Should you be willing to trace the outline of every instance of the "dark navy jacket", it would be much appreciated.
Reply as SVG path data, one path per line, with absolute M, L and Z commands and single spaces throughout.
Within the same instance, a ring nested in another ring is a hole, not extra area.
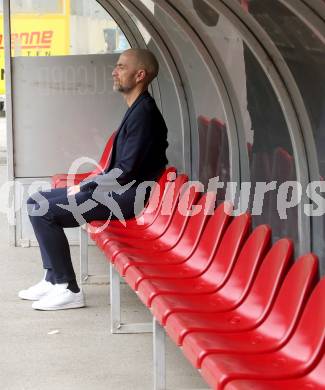
M 167 128 L 164 120 L 154 100 L 146 90 L 137 99 L 127 111 L 118 130 L 114 141 L 110 163 L 108 167 L 104 173 L 88 180 L 81 182 L 81 191 L 85 191 L 92 190 L 98 186 L 106 187 L 109 182 L 112 169 L 119 168 L 123 173 L 119 176 L 117 180 L 119 184 L 123 185 L 135 180 L 137 184 L 149 180 L 155 180 L 167 164 L 166 151 L 168 145 L 167 138 Z

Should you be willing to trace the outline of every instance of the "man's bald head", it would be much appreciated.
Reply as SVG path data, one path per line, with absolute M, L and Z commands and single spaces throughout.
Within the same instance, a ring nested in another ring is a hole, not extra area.
M 150 84 L 153 79 L 158 75 L 159 69 L 159 64 L 154 54 L 150 50 L 144 49 L 135 48 L 131 48 L 123 52 L 122 55 L 129 56 L 134 59 L 134 65 L 137 70 L 145 70 L 147 77 L 147 84 Z

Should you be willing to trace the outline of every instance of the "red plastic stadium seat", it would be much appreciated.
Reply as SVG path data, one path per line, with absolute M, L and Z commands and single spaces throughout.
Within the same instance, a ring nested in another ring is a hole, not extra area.
M 170 215 L 172 213 L 172 209 L 175 205 L 174 202 L 177 202 L 182 186 L 188 181 L 188 177 L 185 175 L 180 175 L 174 182 L 166 181 L 166 175 L 162 175 L 165 176 L 159 180 L 153 191 L 153 196 L 149 198 L 147 204 L 139 217 L 134 218 L 124 221 L 124 224 L 117 220 L 110 221 L 109 225 L 105 227 L 106 221 L 94 221 L 90 223 L 93 230 L 90 234 L 90 237 L 102 248 L 104 247 L 111 237 L 115 235 L 119 237 L 124 236 L 133 237 L 138 237 L 139 234 L 146 234 L 146 231 L 156 222 L 157 218 L 160 218 L 162 213 L 161 210 L 167 198 L 171 205 Z
M 248 330 L 257 327 L 265 318 L 268 314 L 272 306 L 279 289 L 285 273 L 287 270 L 292 253 L 292 243 L 286 239 L 282 239 L 273 245 L 262 263 L 258 273 L 250 291 L 245 300 L 233 310 L 211 313 L 178 313 L 172 314 L 167 318 L 166 327 L 168 334 L 172 334 L 174 339 L 178 344 L 182 344 L 183 338 L 188 334 L 195 331 L 228 332 Z
M 199 196 L 195 186 L 189 184 L 189 186 L 181 191 L 181 187 L 184 183 L 181 179 L 178 184 L 177 180 L 174 192 L 174 197 L 173 202 L 177 202 L 172 208 L 171 221 L 165 232 L 161 235 L 157 235 L 168 219 L 166 215 L 159 215 L 157 219 L 146 229 L 122 229 L 119 234 L 115 231 L 112 233 L 109 228 L 104 231 L 100 234 L 96 236 L 97 245 L 102 249 L 104 249 L 106 245 L 110 245 L 116 243 L 119 247 L 132 250 L 137 250 L 137 248 L 141 248 L 147 250 L 150 248 L 158 250 L 175 245 L 180 238 L 184 230 L 189 219 L 189 215 L 184 215 L 179 208 L 180 203 L 189 210 L 197 200 Z
M 157 253 L 153 256 L 149 251 L 140 255 L 135 255 L 131 252 L 118 254 L 115 260 L 115 264 L 116 268 L 121 275 L 125 275 L 128 268 L 133 265 L 138 266 L 146 266 L 151 267 L 159 264 L 164 266 L 180 264 L 188 260 L 192 259 L 193 255 L 201 252 L 195 252 L 199 244 L 204 251 L 207 249 L 206 256 L 210 256 L 210 253 L 214 253 L 231 218 L 229 214 L 221 206 L 209 219 L 207 214 L 203 211 L 191 217 L 184 233 L 181 239 L 174 248 L 167 253 Z M 201 198 L 202 202 L 207 201 L 208 205 L 212 202 L 215 204 L 215 200 L 214 195 L 211 199 L 209 192 L 208 195 Z M 210 240 L 209 237 L 214 234 L 215 240 Z M 136 270 L 140 268 L 133 267 Z
M 273 352 L 248 355 L 213 354 L 208 356 L 203 360 L 201 372 L 203 376 L 213 389 L 223 389 L 227 383 L 240 379 L 283 380 L 288 379 L 296 381 L 292 383 L 304 384 L 304 381 L 298 378 L 306 376 L 315 369 L 320 360 L 324 357 L 325 345 L 325 278 L 323 278 L 315 288 L 308 302 L 297 327 L 293 335 L 287 343 L 280 349 Z M 286 389 L 301 389 L 301 387 L 289 387 Z M 308 386 L 304 389 L 313 388 L 312 386 Z M 323 366 L 319 365 L 321 371 Z M 316 381 L 320 380 L 316 376 Z
M 318 265 L 317 258 L 311 254 L 307 254 L 299 259 L 293 266 L 287 275 L 282 285 L 278 296 L 270 313 L 261 325 L 251 330 L 243 332 L 236 332 L 218 334 L 214 332 L 194 332 L 187 335 L 183 341 L 183 352 L 196 367 L 201 367 L 202 361 L 207 355 L 215 353 L 235 353 L 252 354 L 266 352 L 278 349 L 288 341 L 294 331 L 309 296 L 317 281 L 317 275 Z
M 171 218 L 171 221 L 164 234 L 156 236 L 158 230 L 164 226 L 164 223 L 169 220 L 164 216 L 159 215 L 155 221 L 145 229 L 122 229 L 118 235 L 117 231 L 111 232 L 109 227 L 102 232 L 92 236 L 95 236 L 97 245 L 103 250 L 106 245 L 112 245 L 120 247 L 124 251 L 128 250 L 137 252 L 142 249 L 141 253 L 149 247 L 155 247 L 157 251 L 160 249 L 162 250 L 167 247 L 175 245 L 182 235 L 189 219 L 189 215 L 184 215 L 178 211 L 178 207 L 174 208 Z M 183 191 L 179 192 L 178 197 L 176 193 L 179 189 L 175 189 L 175 197 L 174 201 L 186 204 L 187 207 L 191 208 L 198 198 L 199 194 L 193 186 L 192 186 Z
M 166 192 L 162 206 L 162 210 L 159 214 L 155 221 L 144 231 L 143 230 L 141 234 L 143 239 L 154 239 L 159 237 L 163 235 L 171 224 L 174 214 L 178 205 L 179 198 L 183 184 L 187 181 L 187 175 L 179 175 L 175 181 L 175 187 L 170 187 Z M 106 256 L 114 263 L 115 257 L 118 253 L 123 252 L 123 249 L 126 249 L 126 245 L 116 240 L 109 241 L 109 232 L 101 232 L 101 240 L 106 240 L 106 242 L 100 245 Z M 135 244 L 139 247 L 145 248 L 146 242 L 140 244 L 140 240 Z M 168 210 L 164 211 L 164 201 L 168 202 Z M 133 244 L 135 243 L 133 239 Z
M 157 297 L 153 302 L 151 309 L 156 313 L 159 312 L 159 319 L 163 318 L 165 323 L 167 318 L 171 313 L 188 312 L 194 312 L 198 311 L 203 313 L 229 310 L 239 305 L 241 301 L 245 298 L 254 279 L 261 261 L 269 247 L 271 234 L 269 226 L 261 225 L 252 233 L 245 243 L 236 263 L 235 267 L 231 276 L 221 288 L 210 294 L 205 294 L 203 297 L 199 295 L 165 295 Z M 195 257 L 193 260 L 193 269 L 195 265 Z M 204 299 L 204 305 L 202 305 L 202 299 Z M 172 267 L 171 272 L 176 267 Z
M 137 290 L 138 284 L 145 279 L 161 279 L 166 278 L 170 279 L 179 278 L 183 279 L 196 277 L 203 273 L 209 265 L 209 258 L 210 260 L 209 252 L 207 252 L 206 257 L 194 255 L 177 264 L 172 264 L 156 263 L 153 265 L 137 265 L 129 267 L 125 274 L 125 279 L 133 289 Z M 220 207 L 215 211 L 219 216 L 219 224 L 218 229 L 215 233 L 220 237 L 224 231 L 227 225 L 227 221 L 230 219 L 228 214 L 224 211 L 224 207 Z M 202 202 L 201 209 L 201 214 L 205 215 L 205 207 L 202 206 L 206 203 L 207 195 L 205 195 L 201 198 Z M 217 238 L 214 243 L 218 244 Z M 184 234 L 182 238 L 184 240 Z
M 170 314 L 175 313 L 188 313 L 190 312 L 211 313 L 230 310 L 236 307 L 243 301 L 247 294 L 255 277 L 259 266 L 270 244 L 270 231 L 269 227 L 265 225 L 261 225 L 249 236 L 242 249 L 230 277 L 222 287 L 210 294 L 206 294 L 202 297 L 194 294 L 185 296 L 176 294 L 157 297 L 154 301 L 151 310 L 160 311 L 165 323 Z M 204 299 L 204 305 L 202 305 L 202 299 Z
M 314 368 L 309 372 L 304 375 L 294 379 L 272 380 L 238 380 L 232 381 L 225 386 L 225 390 L 325 390 L 325 349 L 320 360 Z
M 172 184 L 176 177 L 176 168 L 172 167 L 167 167 L 163 172 L 153 189 L 146 206 L 140 214 L 134 218 L 129 219 L 125 221 L 125 225 L 121 224 L 121 222 L 117 220 L 110 221 L 109 228 L 110 232 L 117 232 L 119 233 L 127 228 L 128 232 L 135 230 L 138 231 L 138 229 L 146 229 L 149 225 L 153 223 L 159 214 L 161 203 L 165 193 Z M 102 226 L 103 221 L 94 221 L 90 223 L 94 227 Z M 96 237 L 91 235 L 91 236 L 95 241 Z
M 211 293 L 222 286 L 228 278 L 234 265 L 240 250 L 249 232 L 251 224 L 251 217 L 247 214 L 243 214 L 233 220 L 224 235 L 221 243 L 214 257 L 210 267 L 200 277 L 189 279 L 165 279 L 145 280 L 140 283 L 138 289 L 138 295 L 145 304 L 150 307 L 154 298 L 160 295 L 171 294 L 194 294 Z M 208 238 L 212 241 L 214 236 Z

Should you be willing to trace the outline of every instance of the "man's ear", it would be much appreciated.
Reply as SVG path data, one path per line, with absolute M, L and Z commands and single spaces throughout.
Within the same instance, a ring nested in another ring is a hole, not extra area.
M 136 81 L 139 82 L 143 81 L 146 77 L 147 73 L 144 69 L 139 69 L 141 70 L 138 70 L 137 74 Z

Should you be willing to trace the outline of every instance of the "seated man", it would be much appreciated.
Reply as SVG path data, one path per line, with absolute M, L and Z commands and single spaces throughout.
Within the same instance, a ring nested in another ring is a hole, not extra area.
M 166 149 L 168 145 L 166 124 L 152 97 L 148 92 L 148 86 L 158 73 L 159 66 L 157 60 L 150 51 L 142 49 L 130 49 L 122 53 L 112 73 L 114 82 L 114 90 L 121 92 L 126 102 L 129 107 L 115 136 L 110 163 L 107 169 L 99 175 L 68 188 L 60 188 L 34 194 L 28 199 L 27 204 L 29 215 L 40 249 L 45 275 L 43 280 L 26 290 L 22 290 L 18 294 L 20 298 L 34 301 L 32 307 L 39 310 L 55 310 L 84 307 L 85 303 L 83 292 L 79 289 L 71 260 L 69 244 L 62 228 L 78 226 L 82 224 L 73 212 L 66 206 L 74 203 L 78 207 L 83 207 L 83 221 L 106 220 L 113 218 L 112 213 L 111 201 L 104 201 L 111 199 L 117 204 L 125 219 L 133 217 L 135 212 L 134 202 L 136 198 L 136 191 L 139 184 L 144 181 L 153 181 L 157 179 L 167 164 Z

